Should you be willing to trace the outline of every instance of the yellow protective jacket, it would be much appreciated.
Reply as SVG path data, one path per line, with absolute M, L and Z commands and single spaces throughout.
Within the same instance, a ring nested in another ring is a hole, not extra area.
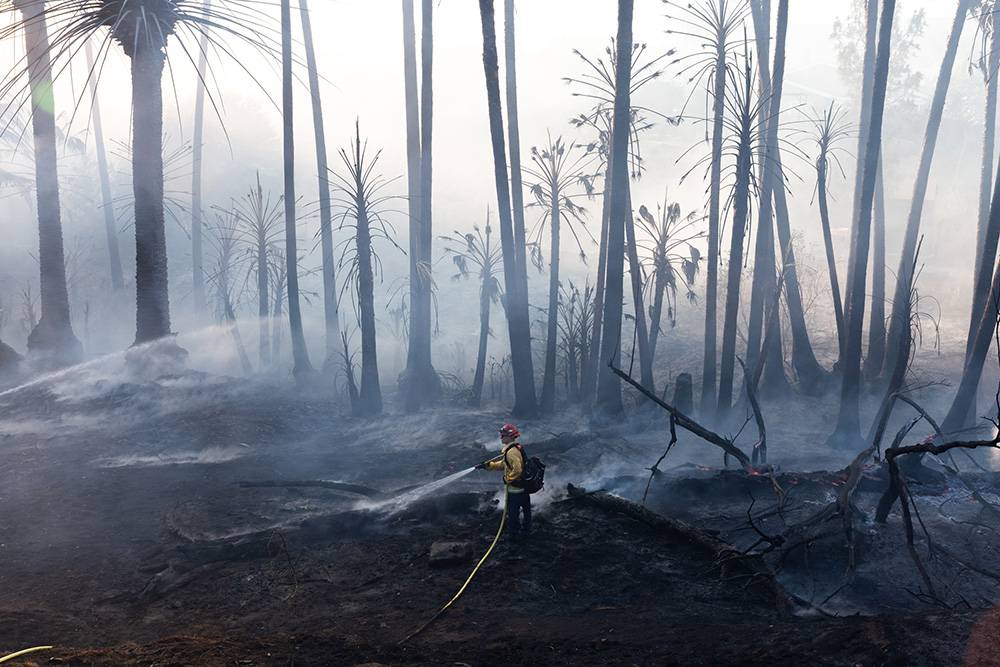
M 507 486 L 508 493 L 522 493 L 524 489 L 511 485 L 521 477 L 524 465 L 524 461 L 522 453 L 518 446 L 519 443 L 513 443 L 504 448 L 503 453 L 503 458 L 498 461 L 493 461 L 487 462 L 487 469 L 497 471 L 504 470 L 504 481 Z

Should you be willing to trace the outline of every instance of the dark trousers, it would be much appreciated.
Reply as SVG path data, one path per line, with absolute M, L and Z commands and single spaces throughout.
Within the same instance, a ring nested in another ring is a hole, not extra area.
M 507 499 L 508 530 L 511 534 L 526 533 L 530 532 L 531 526 L 531 503 L 530 494 L 523 492 L 513 493 L 507 492 Z M 522 530 L 521 514 L 523 512 L 523 528 Z

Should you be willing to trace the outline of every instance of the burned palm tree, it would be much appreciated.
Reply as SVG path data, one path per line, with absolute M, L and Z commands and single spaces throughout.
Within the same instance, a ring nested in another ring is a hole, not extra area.
M 728 87 L 726 96 L 727 116 L 724 120 L 728 135 L 721 156 L 726 162 L 723 167 L 722 182 L 732 188 L 728 202 L 733 214 L 729 257 L 718 397 L 718 413 L 727 414 L 732 404 L 736 353 L 737 331 L 746 234 L 750 221 L 750 203 L 759 185 L 756 180 L 756 161 L 763 138 L 759 133 L 759 115 L 764 113 L 764 102 L 755 94 L 751 59 L 744 54 L 734 68 L 733 85 Z
M 469 403 L 471 407 L 477 407 L 481 404 L 483 386 L 485 378 L 488 341 L 490 334 L 490 323 L 491 305 L 501 303 L 503 292 L 499 277 L 502 270 L 503 257 L 501 248 L 496 242 L 492 234 L 488 213 L 485 229 L 474 225 L 474 233 L 463 233 L 456 231 L 449 236 L 440 237 L 444 244 L 444 251 L 452 260 L 457 269 L 454 279 L 467 279 L 475 273 L 479 280 L 480 326 L 477 359 L 473 383 Z
M 828 183 L 831 167 L 836 167 L 842 176 L 846 178 L 846 173 L 839 158 L 848 152 L 840 144 L 852 134 L 852 126 L 846 119 L 846 112 L 832 101 L 830 105 L 822 114 L 814 115 L 809 119 L 814 129 L 813 136 L 817 149 L 815 165 L 817 175 L 816 196 L 818 200 L 819 210 L 836 323 L 839 346 L 842 352 L 844 337 L 843 304 L 838 276 L 828 201 Z
M 908 325 L 906 314 L 903 310 L 906 300 L 905 296 L 912 278 L 910 272 L 919 235 L 923 209 L 928 189 L 931 168 L 944 112 L 953 69 L 967 14 L 976 0 L 957 0 L 953 22 L 942 60 L 929 113 L 922 152 L 914 184 L 914 190 L 905 231 L 886 343 L 886 355 L 883 367 L 883 373 L 889 373 L 896 363 L 896 359 L 901 349 L 902 328 Z
M 270 276 L 275 269 L 283 270 L 283 266 L 277 263 L 277 245 L 284 231 L 282 201 L 280 197 L 273 200 L 269 194 L 265 195 L 258 173 L 255 186 L 243 197 L 233 204 L 237 218 L 239 239 L 248 263 L 246 278 L 255 282 L 258 305 L 259 347 L 259 358 L 261 369 L 271 365 L 271 307 Z
M 342 290 L 350 286 L 356 297 L 354 301 L 361 331 L 361 378 L 358 409 L 360 414 L 368 416 L 380 414 L 382 410 L 382 398 L 378 372 L 374 294 L 375 279 L 381 277 L 381 261 L 374 249 L 373 241 L 381 238 L 402 251 L 394 240 L 395 232 L 385 218 L 386 206 L 394 197 L 383 193 L 391 181 L 375 171 L 381 155 L 380 149 L 370 156 L 367 144 L 360 139 L 360 124 L 356 121 L 356 134 L 349 148 L 338 151 L 344 171 L 335 175 L 341 190 L 335 200 L 339 206 L 340 229 L 353 229 L 353 239 L 344 243 L 339 263 L 342 269 L 346 269 Z
M 560 286 L 559 330 L 560 344 L 564 361 L 564 371 L 567 395 L 571 403 L 578 403 L 581 398 L 581 381 L 583 366 L 589 358 L 589 346 L 595 311 L 594 304 L 594 288 L 587 282 L 582 291 L 570 280 L 567 286 Z
M 674 54 L 672 50 L 657 56 L 649 55 L 645 44 L 633 44 L 630 52 L 620 49 L 614 39 L 602 58 L 591 58 L 575 51 L 585 66 L 583 74 L 563 79 L 576 87 L 574 95 L 590 101 L 593 105 L 590 110 L 570 120 L 573 125 L 593 132 L 594 138 L 586 148 L 597 156 L 592 179 L 604 176 L 601 235 L 599 246 L 596 309 L 590 349 L 592 356 L 586 365 L 583 379 L 584 393 L 590 394 L 597 376 L 607 277 L 609 220 L 613 187 L 611 168 L 614 114 L 619 58 L 629 59 L 630 103 L 628 115 L 625 168 L 623 182 L 626 206 L 631 211 L 630 179 L 638 179 L 643 171 L 640 136 L 653 127 L 652 116 L 676 125 L 678 120 L 641 105 L 631 103 L 632 95 L 662 75 L 664 59 Z M 634 225 L 629 214 L 625 231 L 635 314 L 636 332 L 640 355 L 641 376 L 644 384 L 652 385 L 652 365 L 648 350 L 648 331 L 642 299 L 641 279 L 638 260 L 635 251 Z
M 235 278 L 240 269 L 240 264 L 244 257 L 240 251 L 240 216 L 236 210 L 216 211 L 216 221 L 209 229 L 208 240 L 214 251 L 214 260 L 206 276 L 206 282 L 214 291 L 216 316 L 218 320 L 226 325 L 234 342 L 244 372 L 249 374 L 252 369 L 237 323 L 235 307 L 236 285 Z
M 578 198 L 593 195 L 593 178 L 588 168 L 594 155 L 578 144 L 567 143 L 560 137 L 553 139 L 549 134 L 547 146 L 531 148 L 532 166 L 523 170 L 533 180 L 529 189 L 535 201 L 530 205 L 541 209 L 541 214 L 533 234 L 533 247 L 540 265 L 542 239 L 547 226 L 549 230 L 549 292 L 544 370 L 540 407 L 546 413 L 554 408 L 555 400 L 560 284 L 559 278 L 560 264 L 561 236 L 564 220 L 575 241 L 581 257 L 585 259 L 586 255 L 580 236 L 581 232 L 591 235 L 585 226 L 585 211 L 577 202 Z
M 163 103 L 161 82 L 171 37 L 180 42 L 186 58 L 197 52 L 197 45 L 184 42 L 206 35 L 213 51 L 231 54 L 229 39 L 237 40 L 270 54 L 274 53 L 274 39 L 269 35 L 267 9 L 253 0 L 219 0 L 209 7 L 201 0 L 53 0 L 36 5 L 37 11 L 16 22 L 0 36 L 7 36 L 21 27 L 34 29 L 42 21 L 48 22 L 52 37 L 44 51 L 52 62 L 73 57 L 92 36 L 100 35 L 97 62 L 103 62 L 112 43 L 117 43 L 130 59 L 132 86 L 132 141 L 136 234 L 137 344 L 168 336 L 171 332 L 164 216 L 163 150 Z M 4 93 L 16 86 L 16 82 L 6 81 Z M 98 75 L 102 68 L 98 66 L 90 76 Z
M 840 406 L 837 427 L 827 442 L 833 446 L 855 449 L 861 440 L 860 429 L 860 396 L 862 340 L 867 258 L 869 247 L 876 178 L 880 154 L 893 25 L 896 0 L 882 0 L 877 51 L 872 89 L 871 117 L 868 121 L 868 140 L 863 158 L 863 178 L 858 210 L 859 223 L 854 235 L 849 260 L 844 311 L 845 330 L 844 339 L 844 353 L 841 359 L 842 382 Z
M 723 206 L 722 189 L 722 173 L 725 124 L 727 80 L 729 73 L 728 59 L 732 50 L 744 43 L 745 37 L 740 37 L 741 29 L 749 13 L 749 3 L 745 0 L 702 0 L 696 3 L 666 2 L 672 11 L 667 20 L 676 22 L 678 27 L 667 32 L 696 40 L 697 48 L 691 53 L 676 60 L 682 67 L 680 74 L 694 84 L 693 92 L 704 89 L 706 104 L 706 131 L 705 142 L 709 141 L 708 129 L 711 129 L 711 160 L 706 166 L 709 183 L 708 244 L 707 251 L 703 375 L 701 408 L 704 412 L 716 407 L 718 277 Z M 708 118 L 708 105 L 711 104 L 711 119 Z
M 506 311 L 511 354 L 511 369 L 514 380 L 515 402 L 513 413 L 518 416 L 533 416 L 537 410 L 537 405 L 531 349 L 530 320 L 525 282 L 520 280 L 518 256 L 507 170 L 507 155 L 500 98 L 499 74 L 494 5 L 494 0 L 479 0 L 480 15 L 483 41 L 483 59 L 494 172 L 494 180 L 497 198 L 506 293 Z
M 697 298 L 692 289 L 702 260 L 701 250 L 694 245 L 695 241 L 705 238 L 706 233 L 698 228 L 704 219 L 693 212 L 683 215 L 679 204 L 671 201 L 666 193 L 663 203 L 657 204 L 655 217 L 645 205 L 639 207 L 639 227 L 644 237 L 638 241 L 645 277 L 644 281 L 647 300 L 650 304 L 650 351 L 654 356 L 659 335 L 662 331 L 663 306 L 665 301 L 667 321 L 670 327 L 676 326 L 677 296 L 679 288 L 684 287 L 688 302 L 695 302 Z
M 58 177 L 52 65 L 50 51 L 49 28 L 43 0 L 12 0 L 6 11 L 19 11 L 22 19 L 14 24 L 24 30 L 25 50 L 24 64 L 28 74 L 34 155 L 35 183 L 39 237 L 39 255 L 41 310 L 40 319 L 28 336 L 28 347 L 45 365 L 58 366 L 71 364 L 82 359 L 83 350 L 72 329 L 66 277 Z

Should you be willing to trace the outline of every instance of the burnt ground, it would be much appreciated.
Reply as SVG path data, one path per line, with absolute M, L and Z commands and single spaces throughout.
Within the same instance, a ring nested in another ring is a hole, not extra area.
M 773 533 L 831 500 L 841 480 L 837 472 L 780 472 L 773 478 L 719 470 L 719 456 L 709 446 L 682 436 L 678 455 L 652 483 L 646 514 L 613 498 L 641 499 L 649 465 L 661 452 L 665 439 L 654 418 L 645 434 L 585 431 L 578 420 L 525 424 L 526 444 L 549 464 L 548 488 L 536 500 L 536 532 L 527 544 L 502 542 L 459 602 L 429 629 L 401 646 L 399 641 L 433 615 L 466 578 L 473 562 L 432 569 L 427 553 L 435 540 L 469 541 L 476 556 L 486 551 L 500 518 L 496 477 L 479 472 L 404 507 L 377 504 L 397 491 L 457 471 L 492 454 L 500 413 L 454 409 L 364 423 L 341 417 L 328 401 L 278 385 L 190 374 L 153 383 L 124 384 L 90 376 L 58 376 L 0 397 L 0 654 L 45 642 L 57 648 L 33 657 L 34 664 L 111 665 L 604 664 L 1000 665 L 996 580 L 939 559 L 926 559 L 938 585 L 933 600 L 922 587 L 907 553 L 898 513 L 884 527 L 861 519 L 860 565 L 847 577 L 841 538 L 821 539 L 791 555 L 735 559 L 714 549 L 713 543 L 745 549 L 758 537 L 745 518 L 752 498 L 757 529 Z M 930 535 L 982 563 L 990 561 L 994 523 L 948 479 L 932 478 L 914 485 Z M 870 511 L 885 483 L 874 466 L 860 484 L 859 505 Z M 617 494 L 568 495 L 568 482 Z M 966 477 L 986 490 L 997 485 L 991 474 Z M 288 484 L 318 479 L 340 483 L 316 487 Z M 777 514 L 775 480 L 788 496 Z

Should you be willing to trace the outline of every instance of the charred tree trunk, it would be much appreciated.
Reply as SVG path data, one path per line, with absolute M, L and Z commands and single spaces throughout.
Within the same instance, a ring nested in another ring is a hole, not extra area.
M 817 163 L 817 191 L 824 244 L 833 301 L 837 330 L 839 353 L 842 357 L 843 352 L 844 328 L 843 303 L 841 295 L 835 256 L 835 249 L 833 244 L 829 209 L 827 195 L 827 181 L 828 167 L 827 162 L 821 158 Z
M 850 261 L 857 243 L 857 238 L 861 208 L 861 195 L 863 179 L 864 161 L 863 157 L 866 153 L 869 142 L 869 138 L 876 58 L 877 58 L 879 18 L 879 6 L 877 2 L 868 2 L 866 9 L 866 26 L 865 47 L 863 61 L 862 92 L 857 155 L 857 162 L 854 188 L 849 256 L 845 286 L 845 290 L 849 290 L 854 281 L 853 271 L 854 267 Z M 846 343 L 846 316 L 843 337 L 839 342 L 840 354 L 837 364 L 838 368 L 843 360 Z M 862 269 L 866 270 L 866 264 Z
M 705 308 L 704 348 L 701 407 L 702 412 L 706 414 L 717 409 L 719 402 L 716 388 L 717 350 L 717 315 L 721 209 L 721 175 L 727 69 L 726 64 L 726 44 L 720 39 L 718 44 L 714 69 L 713 111 L 710 178 Z
M 271 326 L 270 313 L 269 256 L 268 240 L 266 236 L 266 229 L 264 225 L 257 225 L 256 230 L 257 236 L 255 240 L 256 246 L 256 252 L 259 331 L 259 351 L 260 367 L 262 371 L 271 365 L 271 353 L 270 330 Z M 262 211 L 264 197 L 258 174 L 256 195 Z
M 61 366 L 73 364 L 82 358 L 83 350 L 72 329 L 65 266 L 59 192 L 54 105 L 49 39 L 42 0 L 17 0 L 14 4 L 21 11 L 24 21 L 26 56 L 31 99 L 32 127 L 34 146 L 36 200 L 38 219 L 41 317 L 29 334 L 27 348 L 47 366 Z
M 770 1 L 751 3 L 756 40 L 760 86 L 760 102 L 762 109 L 758 114 L 760 197 L 747 338 L 747 360 L 750 368 L 756 368 L 762 353 L 765 361 L 764 385 L 769 392 L 778 393 L 788 388 L 783 369 L 783 354 L 780 338 L 772 337 L 767 350 L 762 350 L 764 313 L 777 301 L 774 243 L 774 193 L 776 174 L 777 123 L 780 111 L 780 89 L 772 83 L 770 67 Z M 772 144 L 771 126 L 774 126 L 774 143 Z
M 902 311 L 902 305 L 905 300 L 905 293 L 911 281 L 910 271 L 919 234 L 922 214 L 927 192 L 929 178 L 955 60 L 968 9 L 973 0 L 958 0 L 956 12 L 945 54 L 941 66 L 930 111 L 922 154 L 918 169 L 910 211 L 905 232 L 887 338 L 887 353 L 883 369 L 886 373 L 892 369 L 901 348 L 901 328 L 909 325 L 909 320 Z
M 719 386 L 718 407 L 717 411 L 720 416 L 725 416 L 732 406 L 734 377 L 736 358 L 736 344 L 745 237 L 748 217 L 749 191 L 752 165 L 750 128 L 744 127 L 741 132 L 736 168 L 737 178 L 734 195 L 732 232 L 727 275 L 726 307 L 724 317 Z
M 358 291 L 362 354 L 360 391 L 358 406 L 358 413 L 366 417 L 381 414 L 383 405 L 379 379 L 376 340 L 376 328 L 374 302 L 374 276 L 369 218 L 363 180 L 364 172 L 358 171 L 356 175 L 355 192 L 362 194 L 356 198 L 357 222 L 356 246 L 358 266 Z M 355 164 L 362 165 L 360 134 L 358 130 L 355 146 Z
M 421 156 L 419 102 L 417 71 L 414 0 L 402 0 L 404 72 L 407 171 L 409 258 L 409 302 L 411 306 L 410 334 L 407 338 L 407 363 L 401 383 L 408 409 L 416 409 L 419 405 L 419 397 L 412 395 L 410 384 L 411 376 L 410 369 L 416 366 L 417 348 L 413 339 L 412 307 L 420 300 L 421 277 L 420 254 L 421 226 Z
M 411 309 L 408 366 L 406 372 L 406 408 L 411 412 L 436 399 L 440 392 L 440 384 L 431 359 L 433 267 L 432 252 L 432 168 L 433 90 L 433 0 L 422 0 L 421 52 L 420 138 L 419 201 L 418 218 L 416 283 L 411 285 Z
M 601 333 L 603 322 L 604 294 L 607 266 L 607 244 L 610 210 L 611 184 L 610 161 L 608 161 L 604 176 L 604 191 L 602 195 L 602 210 L 597 277 L 594 300 L 594 314 L 589 346 L 583 362 L 583 366 L 581 370 L 581 401 L 589 401 L 593 398 L 596 387 L 600 355 Z
M 842 378 L 840 409 L 837 426 L 829 441 L 834 446 L 862 449 L 859 397 L 861 374 L 861 353 L 865 298 L 866 270 L 869 248 L 873 203 L 882 134 L 882 126 L 888 75 L 895 0 L 883 0 L 873 88 L 868 140 L 864 156 L 864 167 L 857 228 L 849 259 L 849 273 L 851 279 L 847 287 L 845 307 L 845 337 L 844 354 L 841 360 Z
M 810 341 L 808 328 L 797 275 L 797 265 L 791 235 L 790 223 L 783 174 L 774 192 L 777 204 L 776 225 L 785 277 L 784 288 L 788 310 L 792 341 L 792 365 L 797 375 L 800 388 L 806 393 L 814 394 L 821 390 L 827 374 L 817 360 Z M 779 152 L 777 167 L 780 174 L 783 167 Z
M 505 0 L 504 6 L 505 10 L 504 32 L 505 50 L 505 85 L 508 114 L 507 132 L 510 149 L 510 174 L 512 209 L 518 277 L 523 297 L 527 301 L 527 273 L 526 244 L 520 145 L 516 68 L 516 53 L 514 0 Z
M 102 118 L 97 90 L 96 77 L 92 76 L 88 78 L 92 102 L 92 119 L 94 134 L 95 150 L 100 180 L 106 239 L 108 250 L 111 284 L 114 291 L 124 289 L 124 277 L 120 254 L 117 229 L 114 213 L 114 208 L 103 128 Z M 93 70 L 95 66 L 91 44 L 89 40 L 86 45 L 86 53 L 89 70 Z
M 997 255 L 998 238 L 1000 234 L 1000 218 L 994 219 L 991 215 L 990 203 L 992 195 L 993 167 L 997 106 L 997 77 L 1000 72 L 1000 41 L 997 34 L 997 26 L 994 24 L 990 42 L 990 50 L 987 60 L 987 91 L 984 124 L 984 134 L 980 189 L 980 206 L 977 231 L 976 260 L 972 302 L 967 338 L 965 365 L 969 364 L 978 326 L 993 304 L 988 303 L 990 279 L 993 263 Z M 972 389 L 969 402 L 969 417 L 974 416 L 976 390 Z M 978 373 L 976 379 L 977 387 L 980 379 Z
M 661 270 L 659 267 L 656 273 L 653 294 L 653 302 L 650 315 L 650 355 L 651 359 L 655 359 L 655 355 L 660 332 L 660 324 L 662 320 L 662 310 L 664 298 L 667 288 L 666 273 L 670 269 L 664 265 Z M 665 258 L 659 258 L 658 264 L 666 261 Z
M 311 95 L 318 178 L 321 248 L 323 275 L 324 315 L 326 352 L 324 362 L 324 369 L 331 369 L 336 362 L 340 340 L 339 327 L 339 317 L 332 232 L 332 217 L 327 148 L 318 68 L 316 59 L 308 0 L 300 0 L 300 7 L 303 32 L 303 44 L 305 49 Z
M 139 40 L 139 47 L 131 56 L 133 92 L 133 183 L 135 206 L 137 327 L 136 344 L 148 343 L 171 334 L 164 214 L 164 183 L 162 149 L 163 124 L 161 80 L 165 57 L 158 45 Z
M 553 182 L 550 204 L 551 211 L 550 226 L 550 274 L 547 319 L 547 333 L 544 375 L 540 403 L 540 408 L 543 413 L 550 413 L 555 408 L 556 358 L 558 340 L 559 278 L 560 222 L 560 195 L 557 182 Z
M 480 407 L 485 376 L 485 371 L 490 330 L 491 300 L 490 287 L 488 281 L 494 279 L 484 275 L 480 291 L 480 325 L 479 340 L 476 365 L 472 388 L 472 392 L 469 403 L 470 407 Z
M 866 377 L 872 378 L 877 377 L 884 363 L 886 340 L 885 313 L 886 287 L 885 203 L 884 194 L 883 163 L 880 155 L 876 183 L 873 224 L 872 289 L 869 329 L 868 355 L 865 361 L 864 373 Z M 907 341 L 908 346 L 913 341 Z
M 304 335 L 300 307 L 297 264 L 298 256 L 297 246 L 294 141 L 292 50 L 290 0 L 281 0 L 282 52 L 282 66 L 283 76 L 282 99 L 284 178 L 285 242 L 289 322 L 293 355 L 293 374 L 298 377 L 312 372 Z
M 611 201 L 607 248 L 608 255 L 597 393 L 595 410 L 605 418 L 620 414 L 623 410 L 620 379 L 608 367 L 619 355 L 622 324 L 622 312 L 625 244 L 625 232 L 630 214 L 628 198 L 628 149 L 631 109 L 630 93 L 631 85 L 631 67 L 621 66 L 615 68 L 616 79 L 611 152 Z M 633 0 L 618 0 L 617 63 L 622 64 L 631 63 L 632 44 Z
M 770 135 L 768 143 L 774 152 L 774 166 L 777 170 L 776 181 L 773 191 L 776 203 L 776 226 L 783 268 L 784 284 L 792 338 L 792 365 L 798 377 L 799 384 L 807 393 L 814 393 L 827 374 L 817 361 L 811 345 L 800 288 L 794 251 L 791 240 L 791 232 L 780 146 L 778 142 L 778 125 L 784 80 L 789 4 L 788 0 L 780 0 L 778 8 L 773 91 L 769 130 Z
M 645 386 L 655 393 L 655 385 L 653 373 L 652 357 L 643 294 L 642 271 L 638 256 L 635 234 L 635 221 L 632 212 L 630 183 L 626 180 L 627 194 L 626 219 L 625 223 L 626 241 L 633 300 L 636 335 L 636 340 L 638 347 L 640 366 L 640 380 Z
M 966 424 L 970 413 L 975 407 L 976 395 L 986 357 L 993 342 L 1000 310 L 1000 262 L 994 270 L 990 291 L 984 304 L 975 335 L 968 350 L 961 380 L 953 402 L 942 425 L 942 430 L 947 434 L 961 430 Z M 998 169 L 994 186 L 988 224 L 991 227 L 1000 227 L 1000 171 Z
M 517 252 L 512 218 L 500 97 L 494 6 L 493 0 L 479 0 L 480 11 L 483 33 L 484 52 L 483 57 L 494 165 L 494 173 L 498 202 L 505 283 L 507 292 L 506 309 L 511 352 L 511 360 L 514 383 L 515 402 L 513 413 L 520 417 L 534 416 L 537 408 L 531 353 L 530 324 L 526 294 L 521 298 L 513 298 L 518 295 Z
M 208 39 L 207 33 L 203 33 L 199 41 L 199 50 L 197 66 L 197 85 L 192 146 L 192 191 L 191 228 L 193 284 L 192 290 L 195 314 L 199 317 L 203 317 L 206 311 L 206 297 L 203 255 L 203 205 L 202 200 L 205 96 L 207 83 L 206 78 Z M 205 0 L 203 10 L 207 14 L 210 8 L 211 0 Z

